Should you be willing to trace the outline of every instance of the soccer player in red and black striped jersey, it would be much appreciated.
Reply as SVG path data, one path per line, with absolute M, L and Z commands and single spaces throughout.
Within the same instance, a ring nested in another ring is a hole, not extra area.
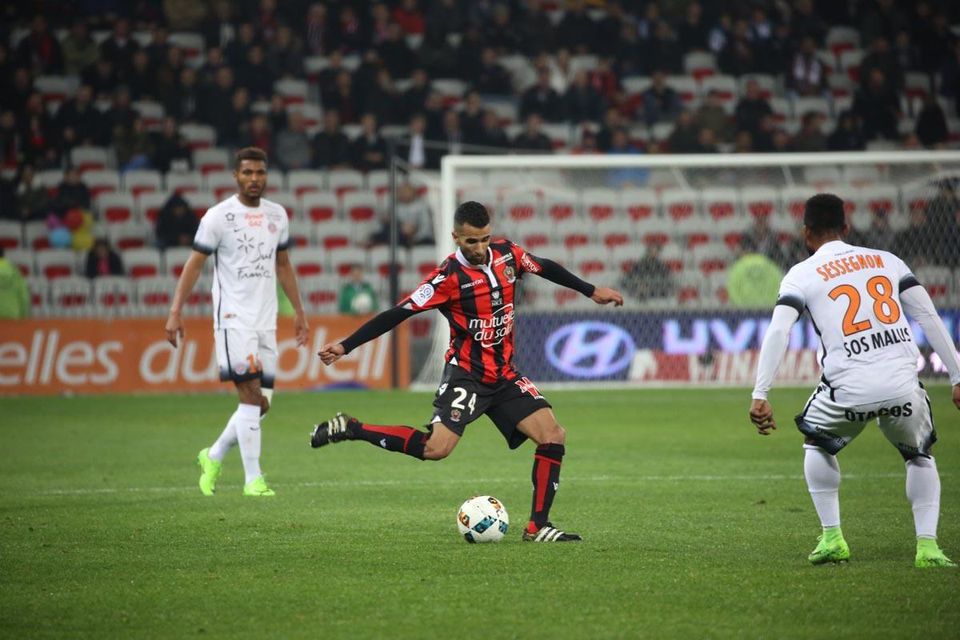
M 450 343 L 445 357 L 446 367 L 433 404 L 433 416 L 426 431 L 407 426 L 371 425 L 341 413 L 315 427 L 310 442 L 314 448 L 345 440 L 360 440 L 423 460 L 441 460 L 449 455 L 462 437 L 466 426 L 484 414 L 491 419 L 513 450 L 529 438 L 536 443 L 532 475 L 533 494 L 531 515 L 522 539 L 537 542 L 578 541 L 581 536 L 559 530 L 549 522 L 549 513 L 559 482 L 561 464 L 565 451 L 565 431 L 558 423 L 549 404 L 533 383 L 517 371 L 513 364 L 513 333 L 515 284 L 525 274 L 532 274 L 580 292 L 598 304 L 624 304 L 620 292 L 585 282 L 555 262 L 528 253 L 509 240 L 492 240 L 489 214 L 483 205 L 473 201 L 461 204 L 455 212 L 453 237 L 458 249 L 441 264 L 413 292 L 394 307 L 379 314 L 341 342 L 325 345 L 319 355 L 327 366 L 359 346 L 382 335 L 416 313 L 437 308 L 450 324 Z

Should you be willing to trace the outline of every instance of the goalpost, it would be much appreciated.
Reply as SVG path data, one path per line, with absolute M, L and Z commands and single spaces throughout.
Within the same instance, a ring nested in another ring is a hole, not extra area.
M 439 184 L 432 190 L 438 258 L 452 253 L 452 214 L 460 201 L 477 200 L 487 205 L 492 215 L 494 236 L 505 236 L 532 252 L 555 260 L 591 282 L 621 289 L 627 301 L 624 308 L 602 307 L 533 276 L 522 280 L 515 328 L 517 368 L 539 383 L 565 385 L 751 385 L 758 351 L 782 273 L 805 255 L 798 239 L 804 201 L 816 192 L 834 192 L 845 200 L 854 241 L 900 253 L 931 292 L 956 342 L 960 336 L 960 209 L 953 197 L 954 183 L 960 193 L 960 151 L 894 151 L 845 153 L 702 155 L 519 155 L 443 157 Z M 809 385 L 820 376 L 815 352 L 820 343 L 810 322 L 803 318 L 793 329 L 789 356 L 781 368 L 779 384 Z M 445 321 L 435 321 L 430 354 L 416 379 L 417 387 L 432 388 L 438 383 L 449 334 Z M 923 376 L 938 377 L 944 369 L 917 329 L 917 339 L 923 355 L 917 366 Z

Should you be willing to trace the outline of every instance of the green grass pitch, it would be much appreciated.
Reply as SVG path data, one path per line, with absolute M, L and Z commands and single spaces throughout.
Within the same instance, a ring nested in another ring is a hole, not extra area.
M 586 537 L 579 545 L 532 545 L 519 540 L 530 502 L 531 445 L 510 452 L 485 417 L 471 427 L 451 458 L 439 463 L 420 462 L 361 443 L 343 443 L 316 452 L 307 445 L 309 425 L 341 408 L 371 422 L 421 424 L 429 415 L 430 395 L 404 392 L 280 393 L 264 426 L 263 465 L 278 497 L 258 500 L 240 497 L 242 471 L 236 449 L 227 457 L 217 496 L 204 499 L 196 488 L 195 453 L 215 438 L 236 402 L 230 395 L 0 399 L 0 638 L 849 638 L 956 638 L 960 624 L 960 570 L 914 570 L 912 517 L 904 495 L 903 465 L 897 453 L 873 427 L 841 455 L 844 530 L 854 556 L 846 566 L 810 567 L 806 561 L 819 529 L 802 477 L 801 439 L 791 421 L 808 393 L 782 389 L 771 396 L 781 427 L 771 438 L 757 437 L 746 419 L 747 390 L 626 390 L 622 391 L 554 391 L 547 394 L 568 434 L 567 453 L 553 521 Z M 943 386 L 930 389 L 941 440 L 935 449 L 943 481 L 940 544 L 956 559 L 960 558 L 960 417 Z M 498 496 L 508 508 L 513 527 L 500 545 L 468 545 L 456 534 L 455 513 L 463 499 L 484 492 Z

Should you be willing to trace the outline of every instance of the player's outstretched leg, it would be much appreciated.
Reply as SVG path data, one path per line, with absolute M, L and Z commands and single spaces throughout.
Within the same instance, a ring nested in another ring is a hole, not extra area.
M 523 534 L 523 541 L 540 542 L 555 542 L 578 541 L 582 539 L 578 534 L 562 531 L 554 527 L 549 521 L 549 512 L 559 484 L 560 470 L 565 450 L 564 444 L 548 443 L 537 446 L 532 473 L 533 492 L 532 507 L 530 520 Z
M 915 566 L 919 568 L 956 567 L 957 565 L 948 558 L 939 547 L 937 541 L 937 531 L 940 503 L 940 482 L 935 460 L 932 456 L 928 458 L 921 456 L 906 461 L 906 493 L 911 505 L 914 517 L 917 538 Z
M 365 424 L 354 418 L 341 412 L 330 419 L 316 425 L 311 435 L 310 445 L 315 448 L 346 440 L 362 440 L 387 450 L 403 453 L 418 459 L 424 459 L 425 444 L 430 434 L 408 426 L 390 426 Z
M 810 494 L 823 528 L 817 547 L 809 554 L 808 559 L 814 565 L 842 562 L 849 560 L 850 552 L 840 527 L 839 498 L 838 494 L 841 476 L 839 466 L 835 456 L 820 448 L 811 444 L 805 444 L 804 473 Z

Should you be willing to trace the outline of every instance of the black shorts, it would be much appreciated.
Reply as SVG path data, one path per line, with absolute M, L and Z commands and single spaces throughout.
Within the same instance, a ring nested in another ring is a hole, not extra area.
M 518 423 L 539 409 L 552 407 L 533 383 L 523 376 L 490 385 L 481 382 L 458 366 L 447 364 L 433 404 L 434 410 L 433 422 L 440 422 L 459 435 L 463 435 L 466 426 L 484 414 L 490 418 L 506 440 L 511 450 L 519 447 L 528 437 L 516 428 Z

